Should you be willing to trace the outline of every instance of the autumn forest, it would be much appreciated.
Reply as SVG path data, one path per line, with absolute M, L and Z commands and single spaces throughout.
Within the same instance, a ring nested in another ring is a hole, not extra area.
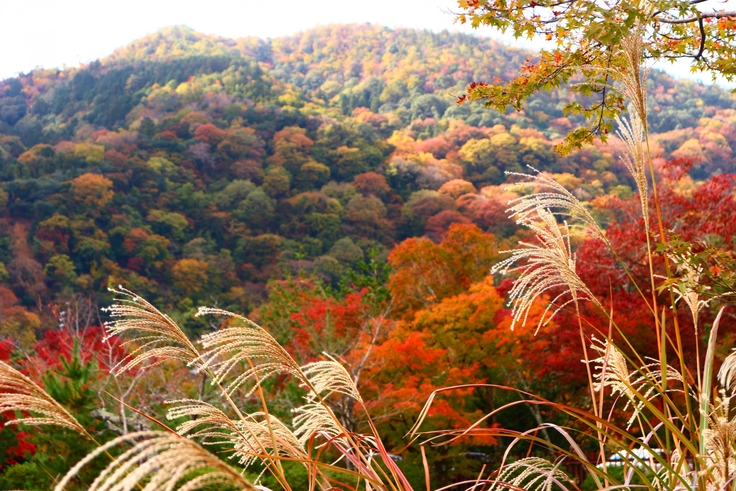
M 646 299 L 656 294 L 645 280 L 644 295 L 621 280 L 650 278 L 637 182 L 627 170 L 620 136 L 613 134 L 568 152 L 559 152 L 562 139 L 584 121 L 570 106 L 585 97 L 561 87 L 534 94 L 520 111 L 502 112 L 458 99 L 473 82 L 510 81 L 535 54 L 478 36 L 385 28 L 368 24 L 320 27 L 288 37 L 226 39 L 179 27 L 165 28 L 86 66 L 64 69 L 40 69 L 0 82 L 0 359 L 29 377 L 69 411 L 95 439 L 58 426 L 3 425 L 15 413 L 7 411 L 0 425 L 0 489 L 51 489 L 87 452 L 123 434 L 155 427 L 143 414 L 155 416 L 174 428 L 184 420 L 184 413 L 166 419 L 169 400 L 215 401 L 218 389 L 188 364 L 155 362 L 115 376 L 112 369 L 131 357 L 135 346 L 103 331 L 118 292 L 132 291 L 172 318 L 191 339 L 218 332 L 220 319 L 196 315 L 199 305 L 240 313 L 260 325 L 301 365 L 331 358 L 340 362 L 354 380 L 371 420 L 348 397 L 336 396 L 331 409 L 350 433 L 375 425 L 392 459 L 415 489 L 424 489 L 428 475 L 435 488 L 475 476 L 501 461 L 511 438 L 493 428 L 523 431 L 548 422 L 586 432 L 555 406 L 529 404 L 493 413 L 495 409 L 536 395 L 554 403 L 582 407 L 590 402 L 590 371 L 582 361 L 579 318 L 590 325 L 608 325 L 608 318 L 590 304 L 560 311 L 540 330 L 548 305 L 540 298 L 530 304 L 525 323 L 516 322 L 510 301 L 515 281 L 490 269 L 521 241 L 534 242 L 533 234 L 509 217 L 508 202 L 529 193 L 506 184 L 529 179 L 551 179 L 575 197 L 605 229 L 606 237 L 574 236 L 577 275 L 618 319 L 616 339 L 627 339 L 632 352 L 656 354 L 662 343 L 653 329 Z M 732 263 L 736 224 L 735 198 L 736 98 L 728 89 L 675 78 L 654 68 L 647 81 L 648 128 L 664 229 L 683 245 L 700 241 L 711 262 L 700 273 L 714 291 L 733 287 L 721 273 Z M 239 407 L 258 408 L 264 396 L 272 413 L 287 420 L 305 388 L 292 377 L 277 374 L 252 389 L 231 392 Z M 451 445 L 419 449 L 407 435 L 420 419 L 423 432 L 464 429 L 490 413 L 479 425 L 489 431 L 464 434 Z M 295 490 L 309 489 L 310 474 L 297 462 L 286 461 L 282 472 Z M 703 331 L 677 338 L 686 359 L 701 363 Z M 108 463 L 98 461 L 76 475 L 68 489 L 85 489 Z M 732 327 L 721 327 L 717 364 L 725 358 L 736 338 Z M 562 446 L 564 437 L 544 428 L 534 437 Z M 275 491 L 285 485 L 266 471 L 260 483 Z M 431 408 L 423 410 L 432 391 L 462 385 L 460 389 L 438 393 Z M 705 307 L 700 322 L 711 325 L 718 310 Z M 253 464 L 244 473 L 255 481 L 266 464 Z M 671 316 L 692 323 L 683 303 Z M 627 422 L 634 408 L 627 406 L 614 416 Z M 654 268 L 665 267 L 665 250 L 653 258 Z

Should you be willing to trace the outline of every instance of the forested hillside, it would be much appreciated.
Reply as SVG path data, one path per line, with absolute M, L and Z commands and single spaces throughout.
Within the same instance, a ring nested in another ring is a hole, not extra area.
M 249 314 L 269 325 L 290 350 L 307 361 L 324 350 L 359 361 L 365 348 L 345 340 L 365 340 L 377 318 L 391 326 L 372 339 L 378 359 L 360 387 L 390 428 L 388 440 L 399 446 L 411 420 L 393 421 L 395 403 L 414 416 L 432 388 L 481 380 L 492 381 L 501 374 L 527 384 L 542 384 L 551 400 L 583 373 L 578 354 L 554 348 L 579 335 L 562 329 L 533 337 L 534 327 L 509 332 L 510 318 L 503 300 L 510 286 L 485 277 L 503 247 L 522 234 L 506 217 L 507 200 L 518 195 L 504 190 L 505 173 L 544 171 L 584 201 L 610 226 L 613 239 L 624 246 L 633 241 L 637 225 L 629 212 L 636 188 L 620 159 L 615 136 L 563 158 L 553 150 L 562 137 L 581 122 L 562 110 L 571 97 L 563 89 L 535 96 L 522 112 L 501 114 L 478 105 L 455 103 L 469 82 L 510 78 L 531 53 L 471 35 L 390 29 L 371 25 L 338 25 L 267 41 L 255 38 L 225 39 L 174 26 L 146 37 L 86 67 L 38 70 L 0 83 L 0 336 L 25 349 L 34 348 L 53 366 L 46 332 L 59 324 L 97 326 L 102 321 L 96 307 L 111 303 L 107 288 L 122 285 L 167 310 L 193 332 L 212 327 L 191 315 L 202 303 Z M 734 172 L 733 151 L 736 146 L 736 97 L 721 88 L 677 80 L 657 70 L 650 75 L 649 100 L 655 155 L 673 214 L 672 229 L 688 224 L 731 241 L 734 235 L 732 180 L 714 175 Z M 582 273 L 607 297 L 612 273 L 594 240 L 578 249 L 587 260 Z M 461 427 L 494 397 L 483 392 L 437 416 Z M 513 341 L 523 338 L 548 355 L 516 369 L 521 354 Z M 617 310 L 634 309 L 629 291 L 616 297 Z M 633 315 L 622 329 L 637 333 L 641 321 Z M 672 162 L 688 164 L 689 175 L 675 172 Z M 478 438 L 471 443 L 489 448 L 496 440 Z M 639 267 L 637 251 L 624 258 Z
M 2 263 L 4 280 L 24 306 L 42 313 L 65 292 L 103 292 L 106 286 L 121 283 L 169 305 L 210 298 L 244 311 L 261 299 L 266 280 L 287 271 L 316 271 L 335 283 L 350 266 L 372 254 L 382 256 L 404 238 L 425 235 L 437 241 L 451 222 L 471 222 L 502 237 L 515 232 L 504 217 L 503 171 L 522 171 L 527 166 L 563 175 L 588 199 L 607 193 L 628 196 L 632 190 L 612 148 L 599 145 L 563 159 L 552 151 L 556 140 L 577 122 L 560 111 L 567 94 L 557 91 L 535 98 L 522 113 L 498 114 L 477 105 L 454 103 L 468 82 L 509 77 L 529 53 L 469 35 L 391 29 L 366 25 L 320 28 L 270 42 L 252 38 L 229 40 L 175 27 L 150 35 L 89 66 L 66 70 L 40 70 L 0 83 L 0 177 L 3 183 Z M 695 178 L 731 168 L 736 100 L 725 91 L 656 73 L 651 83 L 652 126 L 661 147 L 655 153 L 673 157 L 698 156 Z

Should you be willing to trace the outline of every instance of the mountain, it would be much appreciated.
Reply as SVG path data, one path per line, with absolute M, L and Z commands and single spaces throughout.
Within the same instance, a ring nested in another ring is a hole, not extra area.
M 521 172 L 528 166 L 553 173 L 586 200 L 609 194 L 629 196 L 635 188 L 618 159 L 616 144 L 596 144 L 563 159 L 552 150 L 557 140 L 580 121 L 562 111 L 569 92 L 557 90 L 535 96 L 522 112 L 501 114 L 473 104 L 456 105 L 456 98 L 469 82 L 512 77 L 521 62 L 535 54 L 474 36 L 359 25 L 333 25 L 270 41 L 255 38 L 229 39 L 201 34 L 184 27 L 171 27 L 145 37 L 89 65 L 67 70 L 45 69 L 0 81 L 0 204 L 0 277 L 10 305 L 18 304 L 49 320 L 56 306 L 79 294 L 104 303 L 106 286 L 122 284 L 160 303 L 186 311 L 204 300 L 241 312 L 260 302 L 270 278 L 301 271 L 318 273 L 337 287 L 371 258 L 381 260 L 398 241 L 423 234 L 437 241 L 452 222 L 473 223 L 504 238 L 517 232 L 505 218 L 504 171 Z M 736 99 L 724 89 L 673 78 L 656 70 L 649 80 L 650 127 L 655 134 L 655 156 L 696 158 L 693 179 L 733 170 L 732 149 L 736 147 Z

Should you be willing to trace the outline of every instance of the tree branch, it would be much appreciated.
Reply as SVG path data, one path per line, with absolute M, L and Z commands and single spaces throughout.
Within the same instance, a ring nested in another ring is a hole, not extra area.
M 713 18 L 717 19 L 724 18 L 736 17 L 736 11 L 719 11 L 721 12 L 704 13 L 706 12 L 701 13 L 697 16 L 692 17 L 684 19 L 666 19 L 662 18 L 656 19 L 660 22 L 667 24 L 687 24 L 695 22 L 704 19 L 709 18 Z
M 698 53 L 694 57 L 695 60 L 700 60 L 704 51 L 706 39 L 706 32 L 705 32 L 703 19 L 702 17 L 698 19 L 698 23 L 701 36 L 700 45 Z
M 706 2 L 707 0 L 690 0 L 690 6 Z M 661 14 L 665 12 L 666 11 L 660 10 L 656 11 L 652 14 L 652 17 L 656 17 L 656 16 Z

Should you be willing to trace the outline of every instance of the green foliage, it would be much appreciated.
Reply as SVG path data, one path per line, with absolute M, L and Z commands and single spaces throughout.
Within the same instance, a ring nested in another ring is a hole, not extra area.
M 26 462 L 8 467 L 0 476 L 0 489 L 5 490 L 16 490 L 20 489 L 27 490 L 39 490 L 52 489 L 54 482 L 44 465 L 44 459 L 40 458 L 33 461 Z
M 35 452 L 23 464 L 9 467 L 0 476 L 0 489 L 50 489 L 57 478 L 65 473 L 81 459 L 98 446 L 78 433 L 54 425 L 45 425 L 28 431 L 27 441 L 35 446 Z M 82 362 L 80 354 L 80 348 L 77 344 L 72 351 L 70 358 L 62 356 L 58 360 L 59 366 L 44 375 L 43 380 L 44 387 L 48 394 L 61 404 L 93 435 L 102 442 L 110 439 L 112 435 L 101 420 L 92 417 L 92 412 L 99 407 L 100 397 L 95 387 L 98 370 L 96 361 Z M 79 475 L 74 481 L 70 489 L 84 489 L 106 464 L 102 462 L 96 461 Z

